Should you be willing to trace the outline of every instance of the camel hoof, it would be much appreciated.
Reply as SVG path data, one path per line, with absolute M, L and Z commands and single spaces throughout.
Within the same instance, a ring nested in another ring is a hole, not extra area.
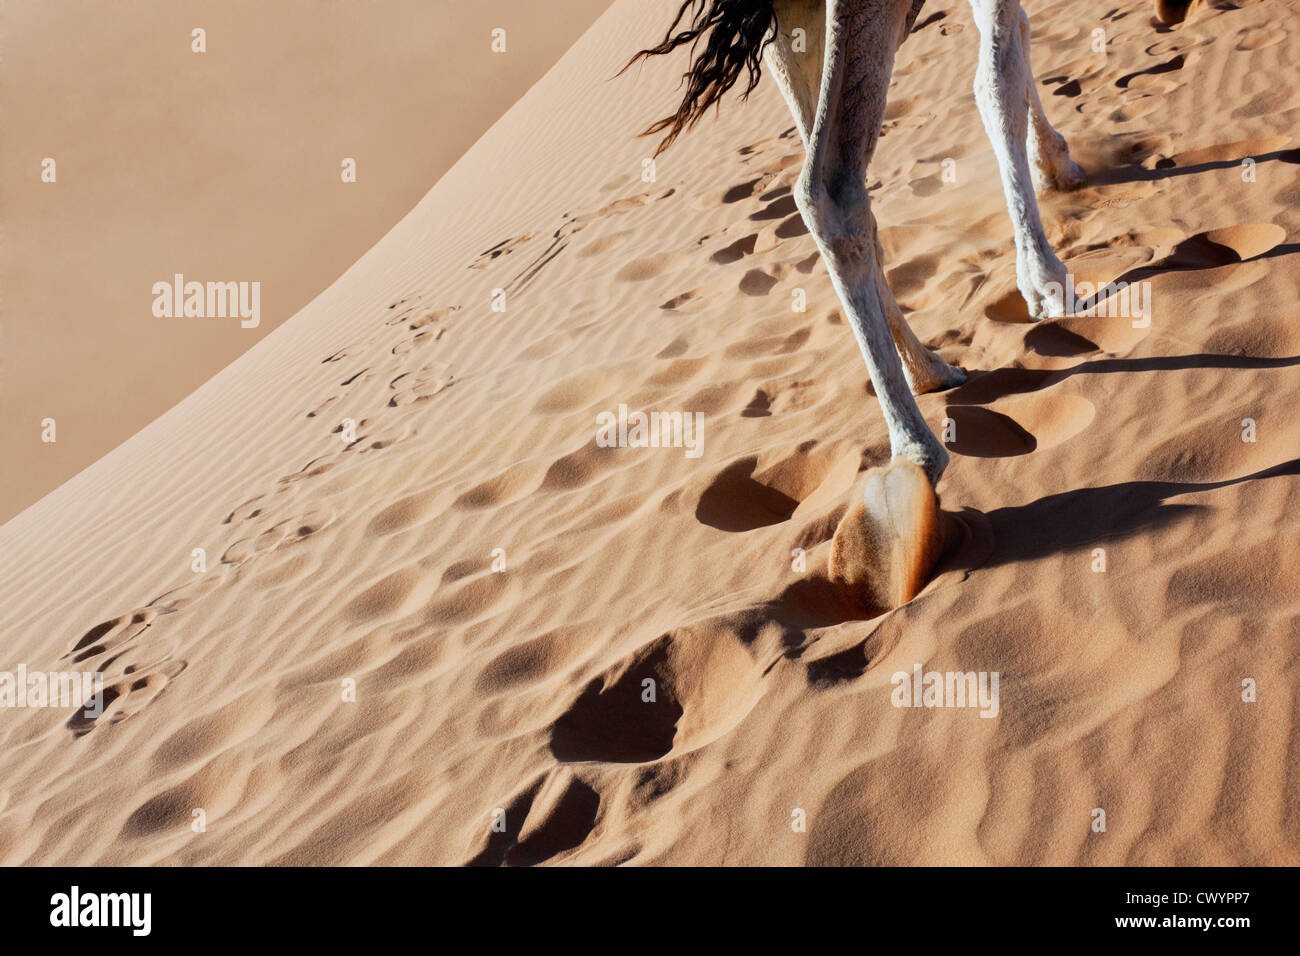
M 966 370 L 957 366 L 949 366 L 947 378 L 942 383 L 939 390 L 945 390 L 955 388 L 966 383 L 968 376 Z
M 955 388 L 965 383 L 967 379 L 967 374 L 965 370 L 957 366 L 951 366 L 941 362 L 944 370 L 940 373 L 930 375 L 926 378 L 915 380 L 909 379 L 909 384 L 914 395 L 926 394 Z
M 944 535 L 937 498 L 922 469 L 909 460 L 897 459 L 884 467 L 870 470 L 866 476 L 861 497 L 843 517 L 834 535 L 829 562 L 829 577 L 858 600 L 873 608 L 885 610 L 906 604 L 924 587 L 944 547 Z
M 1056 176 L 1053 184 L 1056 190 L 1065 192 L 1077 190 L 1087 182 L 1087 175 L 1081 167 L 1073 160 L 1068 160 L 1065 165 L 1065 170 Z

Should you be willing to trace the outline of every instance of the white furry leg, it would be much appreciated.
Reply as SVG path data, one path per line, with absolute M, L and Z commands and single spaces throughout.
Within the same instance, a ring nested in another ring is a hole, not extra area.
M 769 65 L 799 127 L 808 155 L 794 195 L 806 225 L 817 243 L 861 351 L 889 431 L 892 457 L 916 463 L 931 483 L 936 485 L 949 460 L 948 451 L 929 429 L 913 397 L 913 388 L 922 391 L 957 384 L 965 375 L 925 348 L 914 336 L 888 290 L 878 264 L 877 230 L 866 189 L 865 172 L 879 136 L 895 49 L 904 36 L 914 0 L 826 0 L 825 5 L 797 0 L 779 0 L 777 8 L 783 31 L 766 51 Z M 821 26 L 809 11 L 825 14 L 823 43 L 812 61 L 791 49 L 787 36 L 793 25 Z
M 1030 131 L 1027 143 L 1029 160 L 1036 187 L 1041 191 L 1045 189 L 1070 190 L 1081 186 L 1087 178 L 1084 172 L 1071 158 L 1066 140 L 1051 124 L 1044 111 L 1033 76 L 1031 54 L 1031 30 L 1029 16 L 1020 7 L 1019 21 L 1022 56 L 1024 60 L 1030 111 Z
M 766 65 L 788 103 L 807 150 L 812 152 L 821 93 L 828 6 L 820 0 L 776 0 L 779 27 L 773 43 L 765 50 Z M 903 369 L 904 376 L 913 395 L 954 387 L 965 381 L 965 372 L 949 365 L 917 339 L 891 292 L 883 272 L 884 253 L 872 224 L 876 256 L 875 283 Z M 805 52 L 794 52 L 791 32 L 796 26 L 806 30 L 808 47 Z M 858 0 L 847 4 L 839 2 L 830 5 L 830 13 L 844 21 L 843 13 L 848 7 L 864 5 Z M 909 20 L 902 9 L 908 1 L 891 4 L 898 9 L 894 14 L 900 27 Z
M 1018 287 L 1028 306 L 1032 318 L 1059 316 L 1064 312 L 1060 291 L 1064 289 L 1066 270 L 1048 242 L 1041 222 L 1028 158 L 1027 141 L 1032 79 L 1022 48 L 1020 30 L 1021 11 L 1017 0 L 970 0 L 981 36 L 979 59 L 974 86 L 976 101 L 999 166 L 1004 192 L 1015 233 Z
M 966 382 L 966 373 L 960 368 L 948 365 L 938 354 L 930 350 L 919 341 L 903 314 L 888 285 L 883 272 L 884 253 L 877 237 L 876 283 L 905 376 L 913 394 L 921 394 L 955 387 Z
M 806 138 L 807 156 L 794 195 L 805 222 L 818 245 L 862 353 L 889 432 L 893 459 L 908 459 L 920 467 L 932 485 L 937 483 L 949 460 L 948 451 L 931 432 L 916 403 L 886 305 L 887 292 L 877 263 L 877 230 L 866 187 L 866 170 L 879 137 L 895 48 L 902 39 L 912 0 L 886 0 L 868 5 L 854 0 L 829 0 L 825 48 L 815 120 Z M 929 365 L 929 354 L 908 330 L 901 343 L 903 352 Z

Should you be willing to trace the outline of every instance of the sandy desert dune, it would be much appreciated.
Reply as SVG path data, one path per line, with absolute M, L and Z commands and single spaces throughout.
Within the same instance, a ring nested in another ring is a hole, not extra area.
M 0 400 L 5 410 L 0 439 L 18 451 L 17 465 L 0 471 L 0 522 L 6 521 L 136 433 L 298 311 L 389 230 L 490 125 L 550 67 L 605 8 L 609 0 L 564 0 L 566 16 L 557 18 L 534 0 L 385 0 L 380 4 L 314 0 L 128 0 L 8 0 L 0 13 L 5 148 L 0 153 L 4 228 L 9 240 L 0 246 Z M 260 322 L 254 328 L 221 321 L 158 323 L 142 290 L 178 272 L 203 281 L 241 280 L 261 282 Z M 59 423 L 59 442 L 33 448 L 29 436 L 46 416 Z M 505 53 L 493 52 L 491 29 L 506 30 Z M 342 184 L 342 159 L 355 160 L 355 181 Z M 204 29 L 204 53 L 192 51 L 195 27 Z M 43 181 L 45 158 L 55 160 L 55 183 Z
M 1036 74 L 1048 112 L 1091 178 L 1081 190 L 1043 198 L 1047 235 L 1076 276 L 1150 283 L 1151 325 L 1085 314 L 1029 324 L 1016 291 L 1010 224 L 970 88 L 977 45 L 967 3 L 929 3 L 900 54 L 871 185 L 892 287 L 921 339 L 970 372 L 966 385 L 918 399 L 931 426 L 956 423 L 940 497 L 953 538 L 931 582 L 907 605 L 873 615 L 850 606 L 825 578 L 831 536 L 865 470 L 888 458 L 887 438 L 859 355 L 790 193 L 803 149 L 770 81 L 644 167 L 655 144 L 634 134 L 674 107 L 682 56 L 608 79 L 671 19 L 673 0 L 618 0 L 386 236 L 311 304 L 149 426 L 0 529 L 2 668 L 103 670 L 111 703 L 97 720 L 50 708 L 0 711 L 0 862 L 7 864 L 1295 864 L 1300 861 L 1296 638 L 1300 630 L 1300 379 L 1300 204 L 1296 6 L 1279 0 L 1202 6 L 1179 28 L 1157 29 L 1148 0 L 1030 4 Z M 601 447 L 596 421 L 620 409 L 701 414 L 698 449 Z M 894 706 L 894 673 L 997 672 L 997 709 Z

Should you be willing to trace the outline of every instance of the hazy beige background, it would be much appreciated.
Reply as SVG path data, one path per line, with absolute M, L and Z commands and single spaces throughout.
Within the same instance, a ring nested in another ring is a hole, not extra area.
M 2 0 L 1 9 L 3 141 L 0 145 L 2 252 L 0 256 L 0 400 L 6 465 L 0 475 L 0 521 L 5 521 L 134 433 L 260 339 L 326 287 L 413 206 L 439 177 L 592 23 L 610 0 L 348 0 L 189 0 L 182 4 L 160 0 Z M 179 271 L 193 279 L 262 282 L 261 327 L 243 331 L 236 320 L 156 319 L 149 287 Z M 46 155 L 57 160 L 58 184 L 40 183 L 40 163 Z M 40 443 L 40 421 L 57 419 L 58 443 Z M 357 159 L 358 183 L 341 184 L 340 161 Z M 192 28 L 207 30 L 207 53 L 190 52 Z M 507 53 L 491 52 L 491 29 L 507 29 Z

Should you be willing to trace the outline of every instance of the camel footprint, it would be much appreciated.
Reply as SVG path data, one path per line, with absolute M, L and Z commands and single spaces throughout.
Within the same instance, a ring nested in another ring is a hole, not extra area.
M 986 405 L 947 405 L 945 412 L 945 445 L 954 453 L 965 456 L 987 458 L 1014 457 L 1061 444 L 1083 431 L 1095 418 L 1096 410 L 1091 402 L 1079 395 L 1039 393 L 1004 398 Z
M 260 555 L 267 554 L 285 544 L 291 544 L 303 540 L 330 525 L 335 517 L 331 509 L 324 508 L 314 508 L 277 522 L 259 533 L 238 540 L 225 549 L 221 557 L 222 564 L 242 565 Z
M 563 763 L 657 764 L 699 750 L 732 733 L 748 717 L 766 693 L 776 668 L 783 660 L 798 660 L 815 640 L 808 632 L 882 614 L 883 609 L 865 608 L 823 575 L 809 575 L 784 585 L 773 599 L 674 629 L 645 644 L 592 679 L 551 725 L 549 744 L 552 754 Z M 833 531 L 833 522 L 824 532 L 827 539 Z
M 159 697 L 165 690 L 170 682 L 186 668 L 187 661 L 176 659 L 161 662 L 153 668 L 133 671 L 120 679 L 105 685 L 102 689 L 102 702 L 100 714 L 88 714 L 84 708 L 78 709 L 65 725 L 78 738 L 100 727 L 115 725 L 135 715 Z
M 80 707 L 67 722 L 66 727 L 76 736 L 82 736 L 99 726 L 116 724 L 135 714 L 160 695 L 170 680 L 186 669 L 186 661 L 174 658 L 175 642 L 149 637 L 147 633 L 154 625 L 160 612 L 152 608 L 145 608 L 98 624 L 83 635 L 63 657 L 73 663 L 92 668 L 103 680 L 101 704 L 96 713 Z
M 455 378 L 448 363 L 438 360 L 430 360 L 414 371 L 403 372 L 390 381 L 389 386 L 394 392 L 388 403 L 390 407 L 402 406 L 427 400 L 454 384 Z
M 550 243 L 504 285 L 507 292 L 514 293 L 520 291 L 535 279 L 545 267 L 557 258 L 569 245 L 575 235 L 594 223 L 675 195 L 675 187 L 664 190 L 648 192 L 618 200 L 589 213 L 575 215 L 565 214 L 560 225 L 552 234 Z M 532 232 L 520 236 L 502 240 L 476 258 L 469 268 L 482 270 L 497 260 L 507 256 L 525 245 L 535 236 Z
M 736 460 L 708 479 L 696 500 L 695 517 L 703 524 L 726 532 L 745 532 L 787 521 L 798 512 L 809 513 L 832 504 L 845 495 L 856 480 L 861 460 L 861 450 L 841 443 L 820 445 L 810 440 L 778 460 L 765 462 L 763 456 L 749 456 Z M 670 502 L 684 493 L 676 491 L 670 498 Z
M 590 681 L 550 729 L 550 749 L 561 762 L 645 763 L 696 750 L 724 735 L 742 721 L 763 694 L 767 662 L 725 618 L 662 635 Z

